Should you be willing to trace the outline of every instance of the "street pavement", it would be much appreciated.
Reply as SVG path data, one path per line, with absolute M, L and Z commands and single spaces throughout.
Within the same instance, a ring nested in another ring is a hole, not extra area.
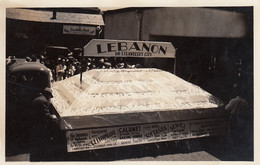
M 218 137 L 214 138 L 203 138 L 188 140 L 177 141 L 156 143 L 157 144 L 150 144 L 131 146 L 97 150 L 71 153 L 61 154 L 54 154 L 48 158 L 41 160 L 44 161 L 253 161 L 253 152 L 251 147 L 244 148 L 232 146 L 227 147 L 223 139 Z M 9 151 L 6 157 L 6 162 L 17 161 L 32 161 L 30 151 L 24 148 L 23 153 L 21 148 L 18 152 L 13 152 L 13 153 Z
M 159 155 L 154 157 L 152 156 L 148 156 L 146 157 L 125 159 L 122 161 L 220 161 L 220 160 L 212 155 L 211 155 L 205 151 L 196 151 L 198 152 L 183 153 L 179 153 L 167 155 Z M 21 154 L 7 157 L 6 161 L 30 161 L 30 153 L 26 153 L 28 154 Z
M 145 157 L 139 158 L 125 159 L 125 161 L 220 161 L 220 160 L 212 155 L 211 155 L 205 151 L 196 151 L 198 152 L 183 153 L 179 153 L 167 155 L 161 155 L 154 157 Z

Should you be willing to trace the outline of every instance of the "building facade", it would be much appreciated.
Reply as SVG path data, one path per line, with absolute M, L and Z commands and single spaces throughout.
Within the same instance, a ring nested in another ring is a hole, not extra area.
M 174 72 L 172 66 L 175 62 L 169 59 L 146 59 L 144 63 L 148 66 L 156 63 L 156 67 L 176 73 L 179 77 L 198 85 L 218 96 L 222 96 L 224 100 L 228 100 L 230 96 L 224 94 L 238 84 L 244 86 L 253 86 L 253 7 L 235 8 L 209 8 L 187 7 L 183 8 L 171 7 L 165 8 L 127 8 L 111 11 L 104 12 L 105 27 L 104 38 L 109 39 L 136 40 L 161 41 L 171 42 L 176 49 L 176 66 Z
M 51 45 L 56 46 L 65 46 L 71 48 L 81 48 L 88 43 L 91 39 L 100 37 L 100 32 L 104 26 L 104 22 L 101 14 L 99 8 L 80 8 L 76 9 L 72 8 L 35 8 L 31 9 L 27 8 L 23 9 L 11 8 L 6 8 L 6 56 L 12 56 L 21 57 L 30 56 L 33 54 L 37 54 L 44 49 L 44 47 Z

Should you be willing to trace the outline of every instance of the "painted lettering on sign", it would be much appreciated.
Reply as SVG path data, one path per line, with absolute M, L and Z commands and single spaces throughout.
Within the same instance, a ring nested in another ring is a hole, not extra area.
M 116 134 L 115 130 L 112 131 L 105 134 L 90 141 L 90 144 L 94 145 L 100 143 L 102 141 L 106 140 L 106 139 L 111 137 L 115 135 L 116 135 Z
M 82 35 L 95 35 L 96 33 L 96 29 L 95 27 L 87 26 L 80 26 L 68 25 L 64 25 L 63 28 L 63 34 L 67 34 Z
M 160 127 L 156 129 L 145 134 L 145 137 L 148 138 L 153 137 L 151 136 L 156 136 L 162 132 L 166 131 L 167 129 L 167 127 L 165 126 L 161 126 L 163 127 Z
M 161 42 L 141 41 L 119 40 L 94 39 L 93 39 L 85 46 L 84 47 L 84 56 L 101 57 L 126 57 L 147 58 L 175 58 L 175 49 L 171 43 L 169 42 Z
M 214 135 L 225 135 L 228 130 L 228 118 L 215 118 L 213 119 L 205 119 L 185 121 L 175 122 L 160 123 L 154 124 L 132 125 L 116 127 L 106 128 L 100 128 L 85 130 L 75 130 L 66 132 L 67 142 L 67 146 L 68 152 L 72 152 L 79 151 L 96 149 L 101 148 L 106 148 L 118 146 L 123 146 L 141 144 L 166 141 L 186 139 L 202 137 Z
M 110 43 L 106 43 L 106 45 L 97 44 L 96 46 L 98 54 L 110 52 L 126 52 L 128 51 L 132 53 L 132 52 L 146 52 L 160 54 L 166 54 L 167 52 L 167 46 L 163 46 L 158 44 L 152 43 L 140 43 L 134 42 L 130 43 L 124 42 L 116 42 L 112 43 L 112 42 Z M 144 54 L 146 53 L 142 53 Z M 121 55 L 123 55 L 122 53 Z
M 183 123 L 175 123 L 169 126 L 169 127 L 171 131 L 176 132 L 185 131 L 185 124 Z
M 141 127 L 139 126 L 134 126 L 130 127 L 123 127 L 119 128 L 119 132 L 121 133 L 128 132 L 135 132 L 140 131 Z

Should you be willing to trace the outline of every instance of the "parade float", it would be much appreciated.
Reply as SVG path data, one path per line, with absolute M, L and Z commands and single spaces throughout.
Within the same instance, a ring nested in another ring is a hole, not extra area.
M 216 97 L 197 86 L 182 79 L 171 73 L 159 69 L 151 68 L 140 68 L 138 69 L 94 69 L 58 82 L 55 82 L 52 86 L 54 98 L 52 99 L 52 103 L 55 109 L 59 119 L 59 128 L 66 133 L 67 149 L 68 152 L 72 152 L 97 149 L 159 142 L 194 138 L 226 134 L 228 122 L 227 115 L 224 109 L 224 104 Z M 84 56 L 96 56 L 144 57 L 149 54 L 149 58 L 175 58 L 175 50 L 171 43 L 139 41 L 97 40 L 93 40 L 84 49 Z

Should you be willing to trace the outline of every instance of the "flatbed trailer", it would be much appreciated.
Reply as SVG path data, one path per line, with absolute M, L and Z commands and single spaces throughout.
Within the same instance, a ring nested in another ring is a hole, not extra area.
M 54 98 L 53 97 L 52 102 L 59 120 L 59 129 L 66 134 L 67 152 L 74 152 L 98 149 L 160 142 L 195 138 L 219 135 L 226 135 L 228 128 L 228 115 L 224 108 L 223 102 L 209 93 L 199 87 L 184 80 L 171 73 L 157 69 L 94 69 L 58 82 L 55 82 L 52 86 Z M 130 50 L 128 41 L 121 42 L 113 40 L 105 43 L 101 42 L 97 48 L 97 52 L 109 54 L 108 52 L 101 49 L 102 45 L 110 45 L 108 50 L 113 50 L 115 45 L 122 44 L 120 49 L 128 47 L 125 51 Z M 135 42 L 131 42 L 132 50 L 140 47 L 144 44 L 140 41 L 133 46 Z M 120 53 L 115 51 L 111 53 L 120 55 L 125 54 L 133 55 L 133 53 Z M 162 50 L 170 50 L 170 48 L 166 48 L 162 46 Z M 91 52 L 92 56 L 96 56 Z
M 222 135 L 227 132 L 228 124 L 228 117 L 222 102 L 212 95 L 195 85 L 185 81 L 170 73 L 157 69 L 95 69 L 83 73 L 83 84 L 78 81 L 80 75 L 55 83 L 52 88 L 54 97 L 52 101 L 60 120 L 60 129 L 66 132 L 67 146 L 67 151 L 70 152 L 95 149 L 157 142 L 186 139 L 216 135 Z

